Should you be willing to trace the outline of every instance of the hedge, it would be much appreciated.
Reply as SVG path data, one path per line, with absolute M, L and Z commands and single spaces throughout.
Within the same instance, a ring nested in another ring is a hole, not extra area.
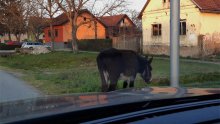
M 101 51 L 105 49 L 113 47 L 112 46 L 112 40 L 110 39 L 87 39 L 83 40 L 79 40 L 78 42 L 78 46 L 79 50 L 90 51 Z
M 8 45 L 1 43 L 0 44 L 0 50 L 15 50 L 15 48 L 20 48 L 22 46 L 20 45 Z

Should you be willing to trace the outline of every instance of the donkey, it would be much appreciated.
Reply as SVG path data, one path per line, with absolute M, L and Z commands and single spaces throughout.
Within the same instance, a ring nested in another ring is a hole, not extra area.
M 116 89 L 117 83 L 119 79 L 120 79 L 124 80 L 123 87 L 124 88 L 130 87 L 134 87 L 134 83 L 137 73 L 141 73 L 140 74 L 142 78 L 146 83 L 150 81 L 152 76 L 151 72 L 152 70 L 151 63 L 153 59 L 153 57 L 148 60 L 148 58 L 143 57 L 139 55 L 135 52 L 130 50 L 119 50 L 112 48 L 110 48 L 99 53 L 97 57 L 97 63 L 102 83 L 102 90 L 103 92 L 112 91 Z

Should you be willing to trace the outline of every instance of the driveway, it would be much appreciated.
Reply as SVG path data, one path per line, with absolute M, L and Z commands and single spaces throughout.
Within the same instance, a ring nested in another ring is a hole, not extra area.
M 0 103 L 3 102 L 18 100 L 26 99 L 29 98 L 33 98 L 43 96 L 39 91 L 25 83 L 25 82 L 21 80 L 12 74 L 8 73 L 4 71 L 0 70 Z

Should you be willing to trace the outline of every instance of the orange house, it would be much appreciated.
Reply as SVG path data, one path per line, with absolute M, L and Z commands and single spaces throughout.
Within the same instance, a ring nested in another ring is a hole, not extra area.
M 88 19 L 94 18 L 96 19 L 95 20 L 88 23 L 82 25 L 78 28 L 77 33 L 76 35 L 78 40 L 83 39 L 105 39 L 106 37 L 106 26 L 102 22 L 95 18 L 95 16 L 92 14 L 87 10 L 81 10 L 79 17 L 77 19 L 77 24 L 79 24 L 86 20 L 88 22 L 87 18 Z M 55 34 L 55 42 L 67 42 L 71 40 L 72 39 L 71 30 L 71 25 L 69 21 L 68 20 L 67 16 L 64 13 L 53 19 L 53 27 Z M 50 28 L 48 24 L 44 29 L 45 38 L 44 36 L 44 38 L 45 42 L 49 42 L 51 41 L 50 32 Z

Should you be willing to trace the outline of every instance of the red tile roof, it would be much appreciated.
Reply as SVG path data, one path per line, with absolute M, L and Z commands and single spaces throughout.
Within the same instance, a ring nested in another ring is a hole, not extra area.
M 121 14 L 121 15 L 107 16 L 100 17 L 100 20 L 108 27 L 117 26 L 122 19 L 127 18 L 135 27 L 135 25 L 126 14 Z
M 53 19 L 53 26 L 57 26 L 67 23 L 69 21 L 67 15 L 64 13 L 62 13 L 62 14 Z M 86 12 L 92 15 L 87 9 L 82 9 L 84 10 L 80 10 L 79 14 Z M 73 13 L 72 15 L 74 15 Z
M 53 26 L 57 26 L 62 25 L 68 22 L 69 21 L 67 15 L 64 13 L 63 13 L 52 20 L 54 21 L 52 22 Z M 79 14 L 85 13 L 89 13 L 92 17 L 96 17 L 86 9 L 82 9 L 84 10 L 81 10 Z M 97 19 L 98 23 L 99 21 L 104 27 L 105 25 L 105 23 L 104 25 L 102 21 L 101 23 L 101 21 Z M 44 27 L 49 27 L 49 24 L 48 24 Z M 74 15 L 73 13 L 72 15 Z
M 198 7 L 201 11 L 202 12 L 218 12 L 219 14 L 220 10 L 220 0 L 192 0 Z
M 64 24 L 68 22 L 68 18 L 66 14 L 64 13 L 62 13 L 62 14 L 53 19 L 53 24 L 52 22 L 53 26 L 56 26 Z
M 216 13 L 220 13 L 220 0 L 191 0 L 200 10 L 202 12 Z M 144 11 L 151 0 L 146 0 L 146 2 L 139 15 L 138 18 L 141 19 Z
M 115 26 L 124 18 L 125 14 L 121 14 L 123 15 L 108 16 L 104 16 L 99 19 L 105 24 L 105 25 L 109 27 L 110 26 Z

